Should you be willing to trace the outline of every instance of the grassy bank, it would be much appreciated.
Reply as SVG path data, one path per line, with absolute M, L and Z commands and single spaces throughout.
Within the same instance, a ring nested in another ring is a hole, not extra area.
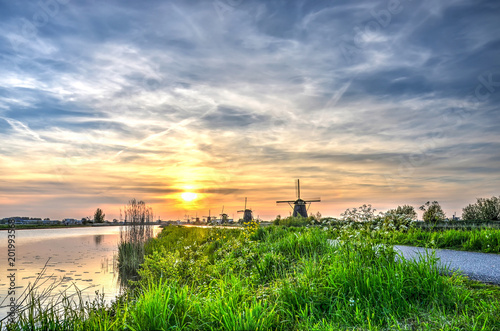
M 472 229 L 474 230 L 432 228 L 426 229 L 415 227 L 410 223 L 400 224 L 392 222 L 385 223 L 379 222 L 365 222 L 361 223 L 345 222 L 333 222 L 327 225 L 333 236 L 342 238 L 344 240 L 352 240 L 353 237 L 357 240 L 371 240 L 377 243 L 381 243 L 395 245 L 406 245 L 433 248 L 438 248 L 500 254 L 500 229 L 482 228 Z
M 500 326 L 500 288 L 475 283 L 458 276 L 442 276 L 433 257 L 429 255 L 425 261 L 396 263 L 393 247 L 375 244 L 380 240 L 366 236 L 361 240 L 339 240 L 345 233 L 333 228 L 253 227 L 245 230 L 167 227 L 158 238 L 150 241 L 145 245 L 146 257 L 135 290 L 126 298 L 106 310 L 98 304 L 93 309 L 83 310 L 81 316 L 76 317 L 53 314 L 33 314 L 20 321 L 13 329 L 43 329 L 130 330 L 172 329 L 181 330 L 385 330 L 498 330 Z
M 500 229 L 479 229 L 467 231 L 462 230 L 427 231 L 419 229 L 410 229 L 407 233 L 397 232 L 383 234 L 379 237 L 385 242 L 393 244 L 398 244 L 434 248 L 439 248 L 479 252 L 500 254 Z

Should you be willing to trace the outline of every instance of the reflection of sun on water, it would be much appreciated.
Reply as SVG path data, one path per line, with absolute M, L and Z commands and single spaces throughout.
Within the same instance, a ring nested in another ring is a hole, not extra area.
M 195 200 L 197 198 L 197 194 L 192 192 L 185 192 L 181 194 L 182 199 L 185 201 L 189 202 Z

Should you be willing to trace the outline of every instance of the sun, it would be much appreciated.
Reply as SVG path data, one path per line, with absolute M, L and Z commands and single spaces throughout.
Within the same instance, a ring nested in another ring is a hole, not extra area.
M 189 202 L 195 200 L 197 198 L 197 194 L 192 192 L 185 192 L 181 194 L 182 199 L 185 201 Z

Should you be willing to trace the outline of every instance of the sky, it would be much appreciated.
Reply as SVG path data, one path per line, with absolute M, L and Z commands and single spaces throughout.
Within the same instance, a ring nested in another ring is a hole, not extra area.
M 13 216 L 48 217 L 53 219 L 90 217 L 99 206 L 109 219 L 119 218 L 121 209 L 132 199 L 142 200 L 154 208 L 155 214 L 165 220 L 219 214 L 223 207 L 230 217 L 240 218 L 246 196 L 255 216 L 265 220 L 291 213 L 288 205 L 276 205 L 276 200 L 295 199 L 294 179 L 301 178 L 301 197 L 322 199 L 311 205 L 310 212 L 337 217 L 347 209 L 370 203 L 379 212 L 408 203 L 416 208 L 428 201 L 438 201 L 449 217 L 477 199 L 500 195 L 500 33 L 500 1 L 409 0 L 361 1 L 209 0 L 134 1 L 126 0 L 77 0 L 0 1 L 0 218 Z M 184 201 L 181 193 L 197 193 L 196 200 Z

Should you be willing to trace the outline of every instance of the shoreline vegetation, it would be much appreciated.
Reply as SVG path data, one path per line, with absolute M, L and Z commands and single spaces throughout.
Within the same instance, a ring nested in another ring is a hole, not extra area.
M 335 222 L 329 219 L 279 218 L 276 225 L 263 227 L 254 221 L 244 224 L 243 228 L 225 227 L 166 226 L 157 237 L 142 241 L 143 261 L 135 270 L 138 276 L 129 282 L 129 290 L 112 304 L 107 306 L 98 296 L 93 302 L 75 302 L 70 300 L 58 300 L 63 307 L 33 310 L 19 316 L 18 324 L 8 326 L 8 330 L 51 330 L 62 329 L 85 330 L 289 330 L 496 330 L 500 329 L 500 287 L 473 281 L 457 274 L 447 275 L 447 271 L 439 267 L 436 259 L 431 253 L 419 261 L 398 260 L 392 245 L 414 243 L 430 247 L 463 248 L 500 253 L 500 229 L 444 230 L 415 228 L 406 218 L 392 216 L 364 222 Z
M 105 227 L 109 226 L 114 227 L 126 226 L 130 226 L 133 224 L 127 224 L 99 223 L 97 224 L 73 224 L 67 225 L 57 224 L 53 225 L 33 224 L 26 224 L 16 225 L 15 228 L 17 230 L 42 229 L 61 228 L 74 228 L 97 227 Z M 0 224 L 0 231 L 7 230 L 11 227 L 7 224 Z M 147 223 L 153 226 L 161 225 L 163 224 L 155 222 L 153 223 Z

